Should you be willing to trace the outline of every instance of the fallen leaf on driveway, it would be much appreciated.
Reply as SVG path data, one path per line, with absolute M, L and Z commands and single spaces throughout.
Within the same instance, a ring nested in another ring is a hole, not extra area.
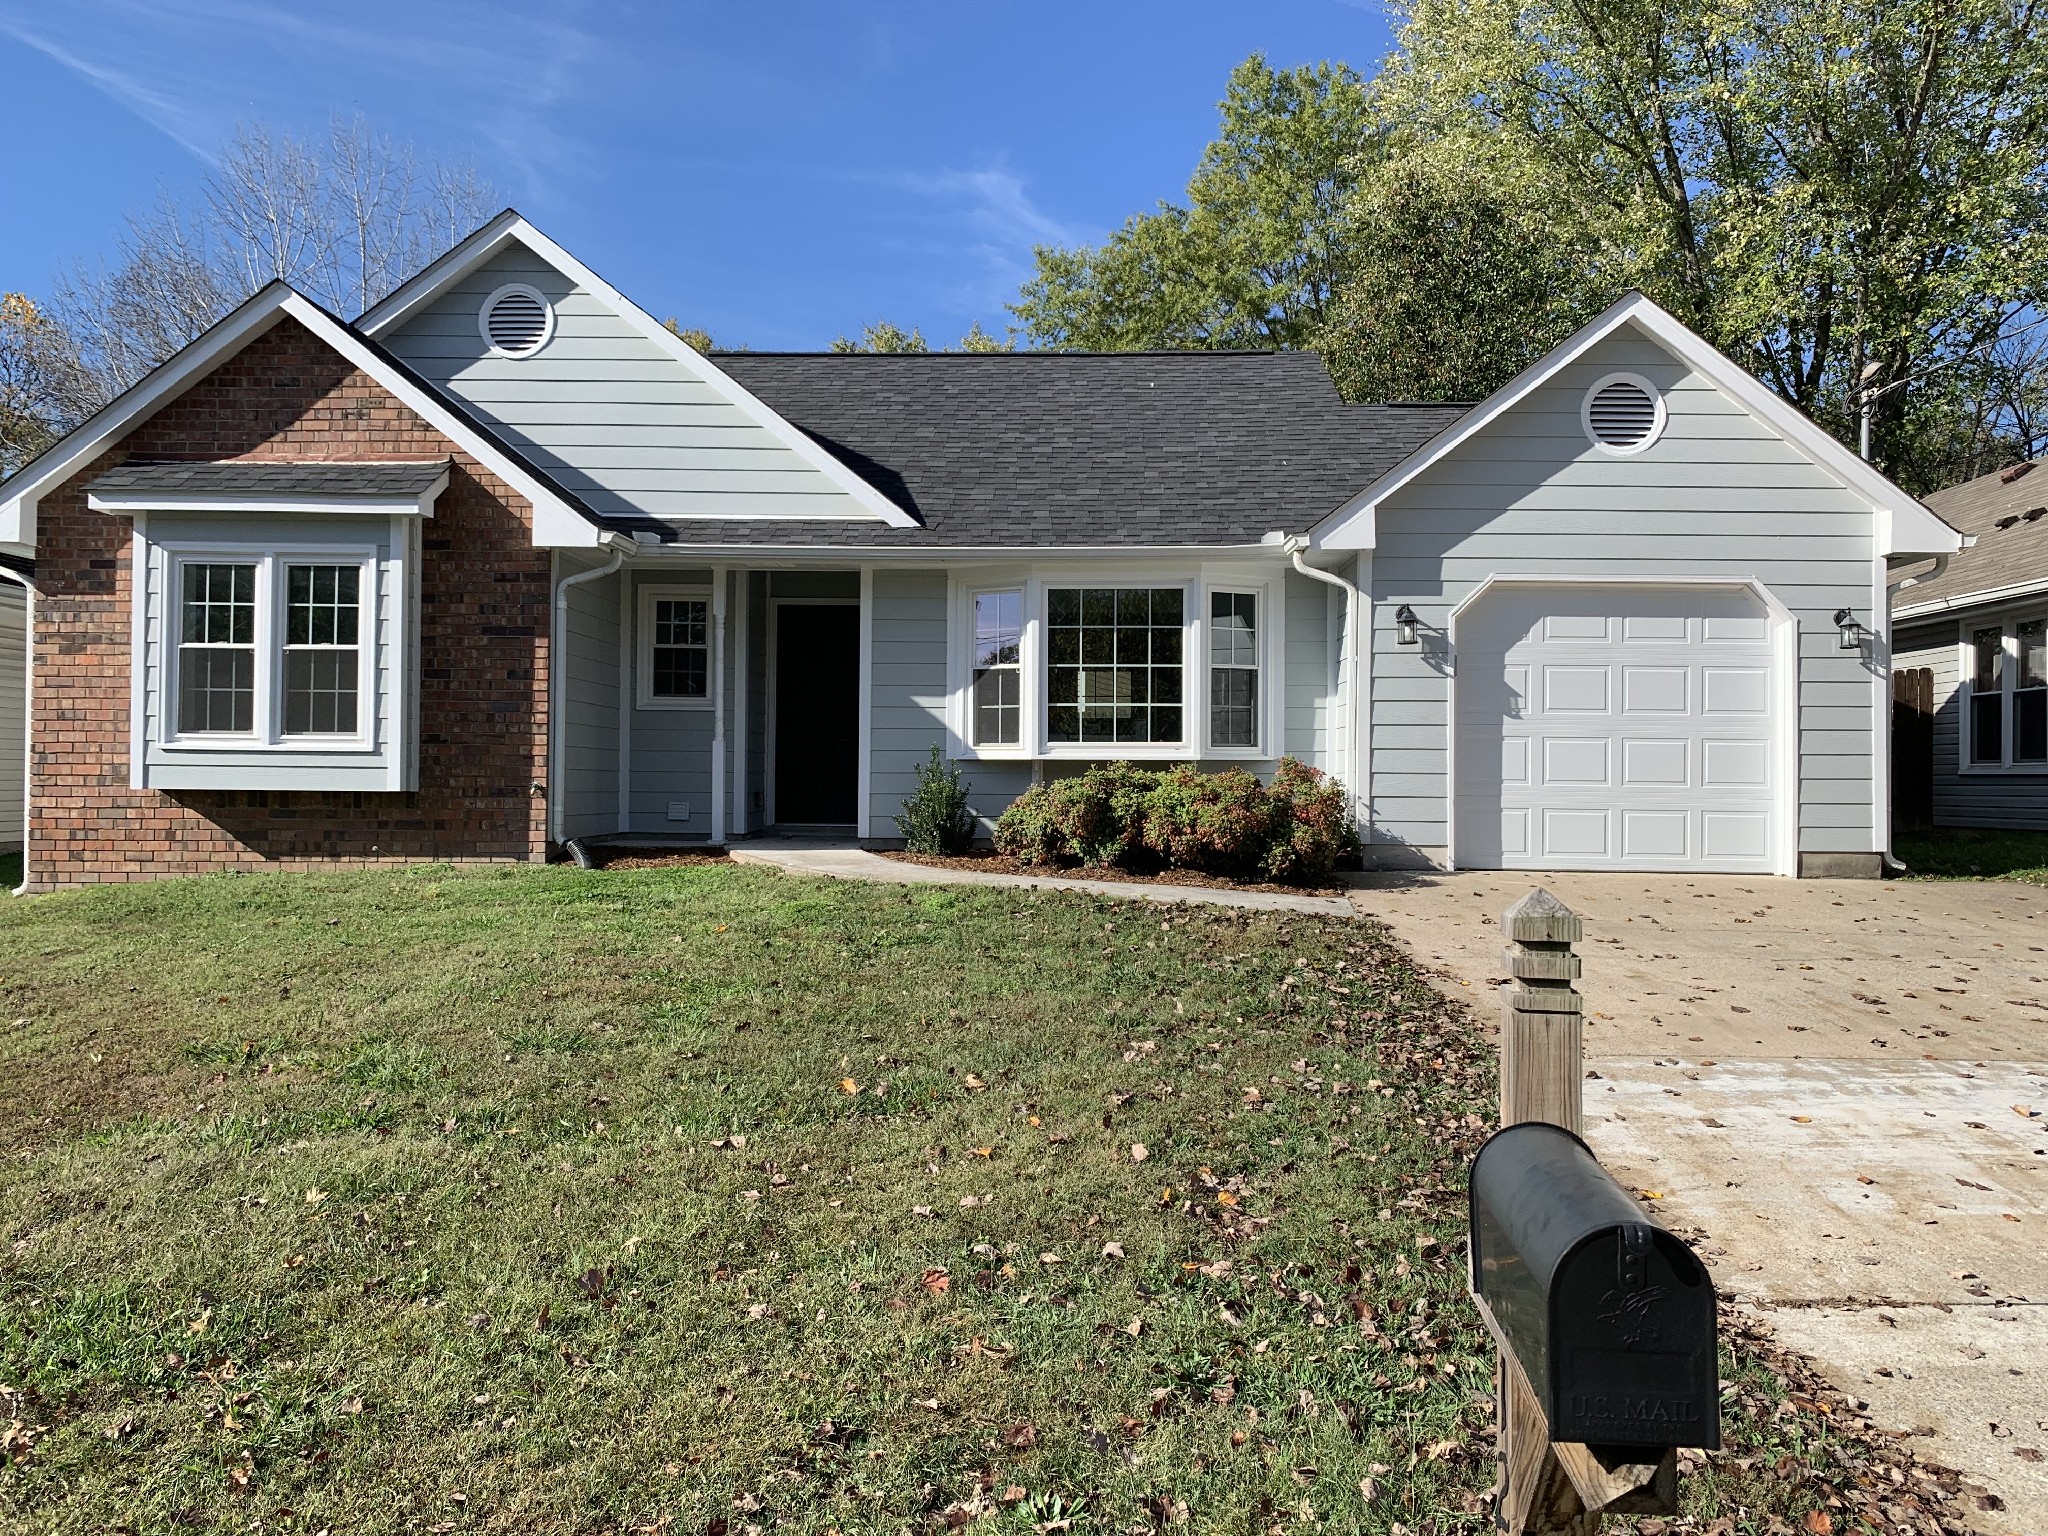
M 1796 1115 L 1789 1118 L 1796 1123 L 1805 1124 L 1812 1124 L 1812 1116 Z
M 2031 1106 L 2024 1104 L 2016 1104 L 2011 1106 L 2014 1113 L 2028 1119 L 2039 1117 L 2041 1112 L 2034 1110 Z
M 1991 1186 L 1959 1177 L 1955 1180 L 1961 1186 L 1979 1191 L 1990 1192 Z

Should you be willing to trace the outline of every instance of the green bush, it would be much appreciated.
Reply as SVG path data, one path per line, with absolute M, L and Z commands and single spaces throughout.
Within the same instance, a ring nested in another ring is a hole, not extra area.
M 956 855 L 966 851 L 972 842 L 976 822 L 967 802 L 968 788 L 957 764 L 945 760 L 936 744 L 927 763 L 917 766 L 913 793 L 902 802 L 898 822 L 907 850 L 930 855 Z
M 1028 865 L 1115 866 L 1142 871 L 1164 867 L 1191 869 L 1231 877 L 1309 883 L 1326 879 L 1340 858 L 1356 854 L 1359 845 L 1342 785 L 1292 758 L 1282 760 L 1270 784 L 1242 767 L 1206 774 L 1184 764 L 1158 771 L 1119 761 L 1034 785 L 1005 811 L 995 827 L 996 849 Z

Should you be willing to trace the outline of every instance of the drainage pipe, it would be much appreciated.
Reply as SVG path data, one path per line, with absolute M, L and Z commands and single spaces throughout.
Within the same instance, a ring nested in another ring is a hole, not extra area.
M 544 787 L 550 840 L 565 847 L 564 829 L 566 797 L 564 763 L 567 748 L 563 706 L 567 672 L 568 594 L 571 587 L 617 573 L 624 562 L 624 548 L 615 542 L 608 560 L 604 564 L 560 578 L 555 585 L 553 616 L 549 639 L 549 746 L 548 781 Z M 625 643 L 625 604 L 622 596 L 619 606 L 621 645 Z M 627 707 L 622 697 L 619 707 Z
M 1362 690 L 1361 655 L 1358 632 L 1363 598 L 1356 584 L 1339 575 L 1310 566 L 1302 557 L 1308 541 L 1298 535 L 1287 540 L 1286 547 L 1294 569 L 1305 576 L 1338 588 L 1345 594 L 1346 608 L 1342 657 L 1343 671 L 1348 686 L 1345 701 L 1345 736 L 1343 756 L 1348 790 L 1354 802 L 1354 819 L 1362 824 L 1366 818 L 1368 788 L 1359 771 L 1360 732 L 1358 728 L 1359 702 Z

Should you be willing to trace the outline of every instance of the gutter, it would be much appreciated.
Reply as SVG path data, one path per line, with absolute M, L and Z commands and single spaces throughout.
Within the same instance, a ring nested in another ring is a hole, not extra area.
M 0 578 L 18 583 L 25 591 L 23 755 L 22 857 L 22 882 L 9 893 L 17 897 L 27 894 L 30 880 L 30 830 L 32 825 L 34 668 L 34 655 L 37 590 L 32 576 L 8 563 L 0 563 Z
M 1309 578 L 1338 588 L 1345 594 L 1346 608 L 1343 649 L 1344 675 L 1348 682 L 1345 703 L 1345 736 L 1343 760 L 1346 766 L 1347 789 L 1353 800 L 1355 821 L 1363 822 L 1366 809 L 1360 798 L 1363 791 L 1359 771 L 1359 704 L 1362 686 L 1359 638 L 1359 620 L 1363 595 L 1353 582 L 1337 574 L 1307 565 L 1302 554 L 1310 545 L 1306 536 L 1289 536 L 1281 543 L 1295 570 Z
M 619 534 L 606 536 L 613 549 L 607 563 L 557 579 L 555 586 L 549 652 L 548 781 L 543 787 L 547 805 L 547 824 L 551 841 L 563 847 L 568 842 L 563 836 L 566 799 L 563 763 L 566 747 L 562 710 L 567 668 L 566 653 L 568 594 L 571 587 L 617 573 L 625 561 L 625 542 Z M 580 864 L 584 861 L 572 851 Z

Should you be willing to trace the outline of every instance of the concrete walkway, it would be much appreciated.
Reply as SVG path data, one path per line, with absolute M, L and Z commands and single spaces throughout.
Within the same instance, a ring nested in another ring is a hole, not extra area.
M 764 864 L 793 873 L 882 883 L 971 885 L 1073 891 L 1127 900 L 1204 904 L 1350 918 L 1355 908 L 1346 897 L 1324 897 L 1143 882 L 1109 881 L 1052 876 L 1030 876 L 923 865 L 890 858 L 849 845 L 767 840 L 730 844 L 727 855 L 736 862 Z
M 1654 1195 L 1670 1225 L 1704 1230 L 1717 1285 L 1762 1310 L 1785 1343 L 1811 1356 L 1842 1388 L 1868 1400 L 1875 1418 L 2001 1497 L 2006 1509 L 1977 1515 L 1988 1532 L 2048 1533 L 2048 891 L 2006 883 L 1822 882 L 1730 877 L 1475 873 L 1368 877 L 1352 895 L 1360 913 L 1382 920 L 1490 1022 L 1501 969 L 1498 914 L 1539 881 L 1584 918 L 1588 1138 L 1623 1181 Z

